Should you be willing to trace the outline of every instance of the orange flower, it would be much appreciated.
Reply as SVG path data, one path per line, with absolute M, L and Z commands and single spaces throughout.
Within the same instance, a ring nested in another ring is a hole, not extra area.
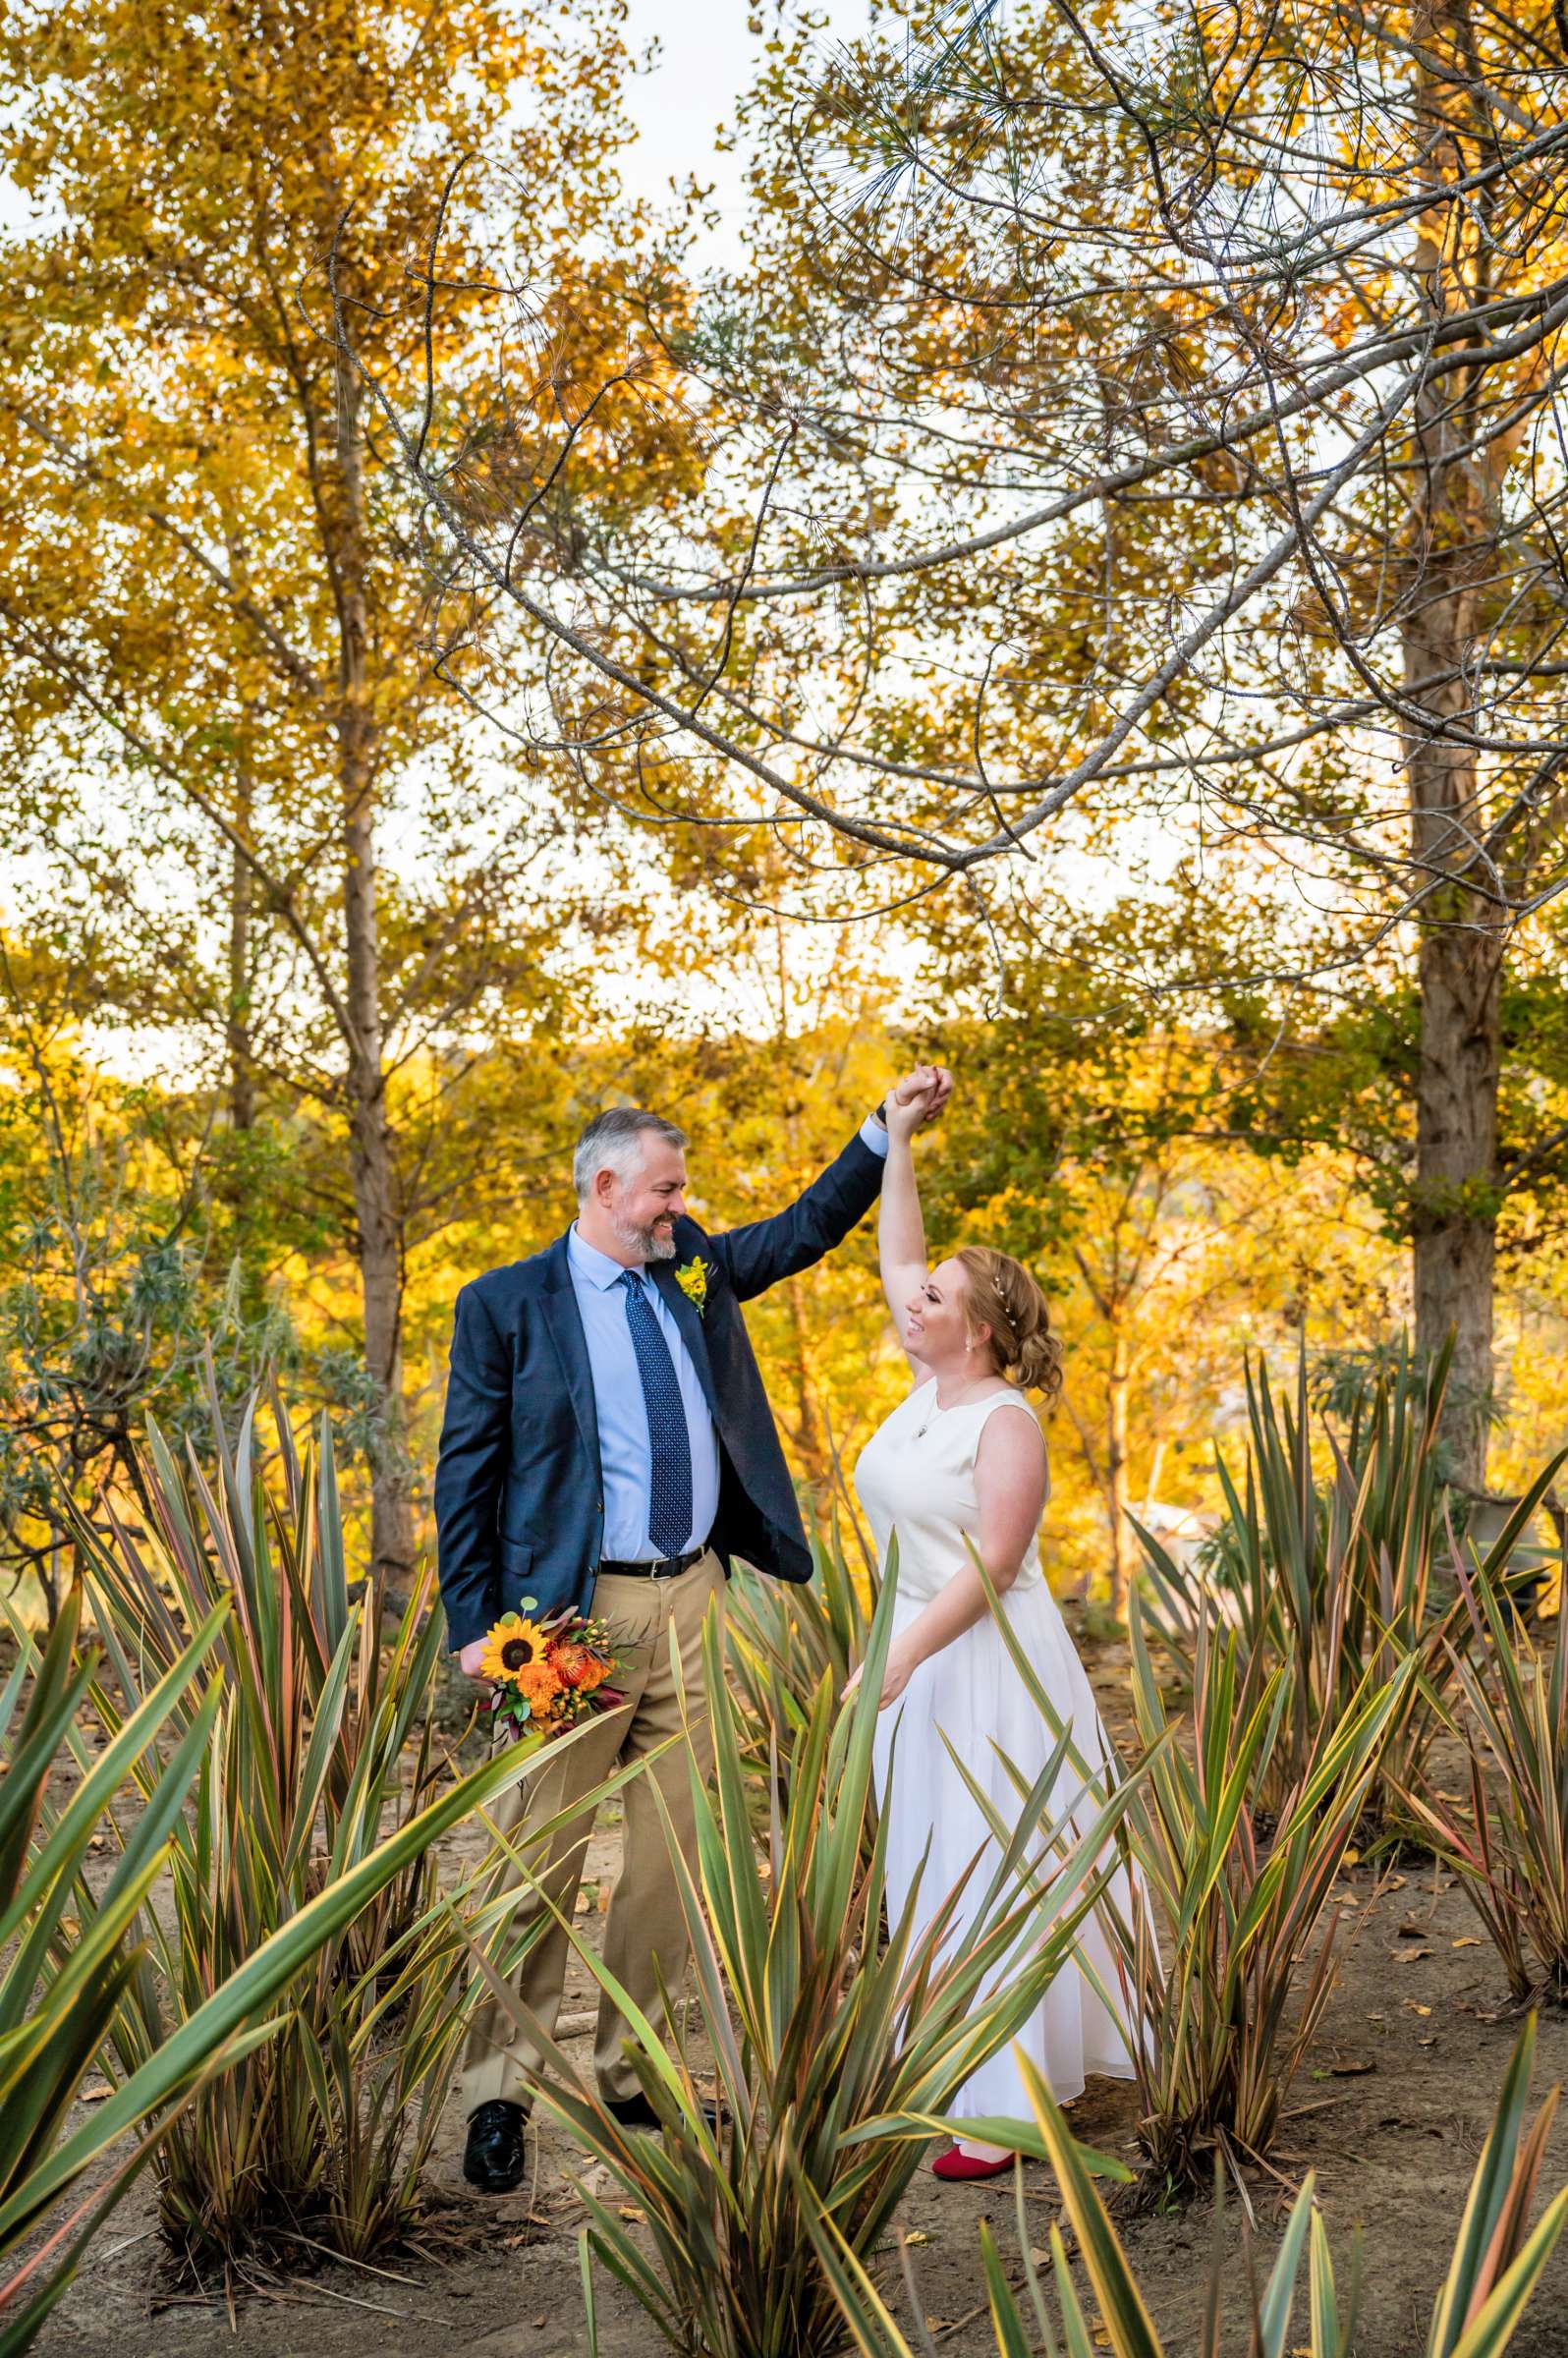
M 588 1693 L 602 1683 L 607 1670 L 600 1657 L 588 1648 L 567 1638 L 552 1648 L 549 1657 L 550 1665 L 565 1687 Z
M 563 1684 L 547 1661 L 537 1661 L 511 1672 L 511 1683 L 527 1698 L 536 1718 L 546 1717 L 556 1699 L 563 1691 Z

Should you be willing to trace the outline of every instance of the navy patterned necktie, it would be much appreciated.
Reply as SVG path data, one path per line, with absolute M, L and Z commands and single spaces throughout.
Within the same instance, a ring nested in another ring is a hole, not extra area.
M 645 1407 L 650 1448 L 649 1537 L 662 1556 L 672 1556 L 685 1550 L 691 1532 L 693 1507 L 691 1446 L 685 1406 L 674 1363 L 641 1272 L 628 1267 L 619 1280 L 626 1297 L 626 1311 Z

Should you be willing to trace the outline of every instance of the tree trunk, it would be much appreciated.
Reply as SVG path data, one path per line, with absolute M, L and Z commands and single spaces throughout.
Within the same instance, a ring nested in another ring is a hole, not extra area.
M 1484 1488 L 1489 1400 L 1492 1386 L 1492 1331 L 1497 1192 L 1495 1179 L 1501 950 L 1484 912 L 1471 914 L 1472 931 L 1457 914 L 1447 927 L 1427 926 L 1421 948 L 1421 1041 L 1418 1092 L 1418 1151 L 1413 1245 L 1417 1344 L 1427 1354 L 1437 1350 L 1452 1329 L 1456 1344 L 1443 1420 L 1443 1436 L 1455 1476 L 1470 1488 Z
M 237 845 L 231 852 L 227 994 L 225 1039 L 229 1070 L 229 1104 L 231 1123 L 236 1132 L 246 1132 L 254 1127 L 256 1092 L 251 1029 L 251 976 L 254 888 L 252 866 Z M 254 797 L 250 749 L 256 716 L 252 700 L 243 700 L 236 772 L 235 833 L 247 845 L 252 840 Z M 247 547 L 232 514 L 223 509 L 223 526 L 228 566 L 239 594 L 250 596 L 251 585 Z
M 830 1465 L 813 1395 L 812 1365 L 812 1331 L 805 1276 L 798 1274 L 785 1281 L 793 1350 L 791 1370 L 797 1404 L 796 1447 L 805 1477 L 813 1491 L 826 1495 Z
M 1429 727 L 1407 722 L 1404 746 L 1418 889 L 1420 1013 L 1416 1181 L 1412 1206 L 1413 1278 L 1418 1348 L 1434 1352 L 1453 1329 L 1456 1346 L 1442 1431 L 1454 1472 L 1469 1488 L 1484 1488 L 1492 1364 L 1493 1282 L 1497 1208 L 1496 1148 L 1503 937 L 1495 911 L 1473 887 L 1475 846 L 1483 830 L 1475 753 L 1440 733 L 1444 723 L 1469 714 L 1468 672 L 1475 650 L 1480 584 L 1487 575 L 1494 535 L 1474 468 L 1456 455 L 1473 430 L 1468 401 L 1449 376 L 1424 390 L 1416 410 L 1415 520 L 1403 624 L 1404 683 L 1408 700 L 1432 716 Z M 1422 219 L 1416 259 L 1430 316 L 1442 312 L 1461 264 L 1445 177 L 1464 168 L 1445 119 L 1454 88 L 1422 70 L 1417 73 L 1417 118 L 1433 204 Z M 1454 0 L 1431 0 L 1417 12 L 1414 35 L 1424 49 L 1452 53 L 1462 34 Z
M 404 1414 L 401 1319 L 404 1271 L 403 1219 L 384 1074 L 374 831 L 374 738 L 368 692 L 365 567 L 358 381 L 345 369 L 340 383 L 338 452 L 345 510 L 337 565 L 342 659 L 338 735 L 342 807 L 347 1008 L 352 1028 L 346 1081 L 366 1369 L 372 1385 L 375 1429 L 370 1450 L 373 1571 L 405 1593 L 414 1567 L 414 1532 Z
M 250 1027 L 250 982 L 253 882 L 251 865 L 237 850 L 232 856 L 229 943 L 228 1002 L 225 1027 L 229 1073 L 230 1121 L 237 1132 L 247 1132 L 254 1126 L 255 1110 L 254 1075 Z M 249 833 L 250 812 L 247 806 L 240 815 L 241 832 Z

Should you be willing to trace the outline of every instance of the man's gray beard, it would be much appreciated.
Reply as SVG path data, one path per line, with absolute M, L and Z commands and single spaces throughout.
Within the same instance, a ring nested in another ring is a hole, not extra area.
M 644 1262 L 659 1262 L 674 1259 L 677 1250 L 673 1234 L 660 1235 L 652 1228 L 641 1228 L 616 1218 L 613 1223 L 617 1239 L 627 1251 L 640 1255 Z

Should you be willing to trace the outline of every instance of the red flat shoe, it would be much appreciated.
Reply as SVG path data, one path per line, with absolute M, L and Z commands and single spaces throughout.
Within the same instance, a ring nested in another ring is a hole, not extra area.
M 998 2161 L 987 2161 L 964 2154 L 956 2142 L 933 2160 L 930 2166 L 933 2175 L 947 2182 L 967 2182 L 992 2179 L 1012 2170 L 1016 2157 L 1009 2154 Z

